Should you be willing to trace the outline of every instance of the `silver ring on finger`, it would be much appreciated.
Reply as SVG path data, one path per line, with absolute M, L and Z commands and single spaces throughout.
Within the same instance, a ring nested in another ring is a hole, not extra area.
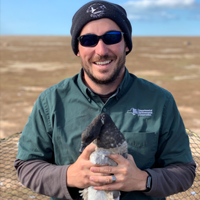
M 112 183 L 116 182 L 116 178 L 113 174 L 112 177 Z

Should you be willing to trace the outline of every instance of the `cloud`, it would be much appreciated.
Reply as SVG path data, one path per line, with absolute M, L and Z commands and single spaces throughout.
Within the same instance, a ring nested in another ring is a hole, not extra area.
M 200 10 L 200 4 L 198 3 L 194 0 L 138 0 L 134 1 L 129 1 L 125 3 L 122 5 L 126 10 L 128 14 L 129 19 L 132 20 L 146 20 L 144 21 L 151 20 L 159 21 L 162 20 L 170 20 L 179 19 L 180 17 L 181 12 L 187 13 L 191 14 L 191 10 L 195 11 L 195 12 Z
M 200 14 L 196 14 L 192 16 L 191 19 L 196 20 L 200 20 Z
M 185 9 L 194 8 L 196 3 L 195 4 L 195 0 L 142 0 L 140 1 L 130 1 L 124 4 L 126 6 L 131 7 L 135 10 L 147 10 L 164 9 Z

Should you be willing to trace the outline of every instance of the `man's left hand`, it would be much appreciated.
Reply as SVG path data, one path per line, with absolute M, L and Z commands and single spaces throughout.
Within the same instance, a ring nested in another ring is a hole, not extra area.
M 146 171 L 142 171 L 137 167 L 133 158 L 130 154 L 128 154 L 128 158 L 126 159 L 122 156 L 118 154 L 114 154 L 107 156 L 110 158 L 114 160 L 119 165 L 115 166 L 109 166 L 91 167 L 90 170 L 95 173 L 99 173 L 108 174 L 104 176 L 91 176 L 90 179 L 91 180 L 97 183 L 102 183 L 102 186 L 95 186 L 94 189 L 99 190 L 110 190 L 131 191 L 141 191 L 146 189 L 146 182 L 148 174 Z M 113 183 L 112 175 L 114 175 L 116 179 L 117 180 Z

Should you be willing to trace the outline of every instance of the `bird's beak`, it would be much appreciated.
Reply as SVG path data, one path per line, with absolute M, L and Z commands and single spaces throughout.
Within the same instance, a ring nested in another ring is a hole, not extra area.
M 81 154 L 86 147 L 86 145 L 82 143 L 81 142 L 81 146 L 79 150 L 80 154 Z

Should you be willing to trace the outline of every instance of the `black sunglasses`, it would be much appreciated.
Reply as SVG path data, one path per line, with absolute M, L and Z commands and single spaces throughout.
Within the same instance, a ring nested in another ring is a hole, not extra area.
M 89 34 L 80 36 L 77 38 L 81 45 L 85 47 L 93 47 L 97 45 L 99 41 L 99 39 L 102 39 L 105 44 L 110 45 L 115 44 L 120 42 L 124 33 L 119 31 L 111 31 L 109 32 L 108 32 L 100 36 L 98 36 L 94 34 Z

